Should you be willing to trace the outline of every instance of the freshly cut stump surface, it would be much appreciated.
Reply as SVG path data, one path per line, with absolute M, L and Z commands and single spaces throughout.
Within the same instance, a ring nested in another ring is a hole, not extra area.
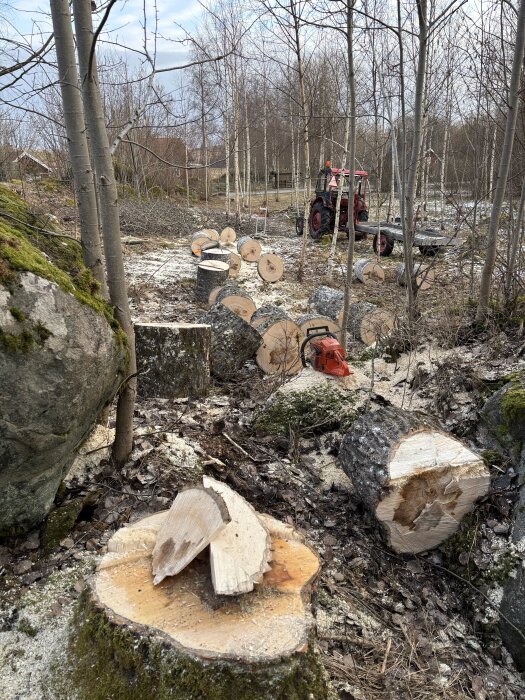
M 208 260 L 215 260 L 226 263 L 229 265 L 230 261 L 230 252 L 226 250 L 219 248 L 211 248 L 213 249 L 202 250 L 201 255 L 201 262 Z
M 455 438 L 444 432 L 427 417 L 394 408 L 383 408 L 375 412 L 363 415 L 356 420 L 342 442 L 338 459 L 365 506 L 373 513 L 384 530 L 389 545 L 396 552 L 414 553 L 426 551 L 439 545 L 457 530 L 463 517 L 472 510 L 476 501 L 487 493 L 490 483 L 490 475 L 482 459 Z
M 248 236 L 244 236 L 239 239 L 237 243 L 237 252 L 241 255 L 242 259 L 248 262 L 256 262 L 259 258 L 261 254 L 261 247 L 258 241 Z
M 376 261 L 365 259 L 360 259 L 355 262 L 353 271 L 354 273 L 354 278 L 365 284 L 381 283 L 384 282 L 385 276 L 385 272 L 382 266 Z
M 277 255 L 273 253 L 265 253 L 259 258 L 257 266 L 259 276 L 265 281 L 273 283 L 281 279 L 284 272 L 284 264 L 281 258 Z
M 263 338 L 256 356 L 257 365 L 267 374 L 275 374 L 292 375 L 301 370 L 300 347 L 304 336 L 296 323 L 271 316 L 262 320 L 257 329 Z
M 430 266 L 419 263 L 415 263 L 413 272 L 417 287 L 422 291 L 429 289 L 433 284 L 435 280 L 435 270 Z M 396 269 L 396 280 L 399 285 L 405 287 L 406 285 L 405 263 L 400 263 Z
M 228 277 L 229 265 L 226 263 L 218 261 L 208 260 L 199 264 L 197 268 L 197 280 L 195 294 L 198 301 L 207 302 L 212 289 L 218 286 L 223 286 Z
M 110 696 L 135 700 L 223 700 L 230 698 L 237 700 L 325 700 L 332 697 L 325 671 L 311 644 L 315 623 L 310 612 L 309 595 L 319 569 L 319 559 L 292 528 L 267 516 L 260 516 L 271 537 L 272 556 L 271 567 L 255 590 L 240 597 L 218 597 L 213 590 L 208 562 L 196 559 L 177 576 L 169 577 L 155 587 L 151 570 L 152 543 L 167 514 L 163 512 L 144 519 L 125 529 L 126 535 L 120 529 L 108 544 L 108 552 L 103 558 L 76 612 L 75 631 L 71 638 L 74 684 L 80 700 L 107 700 Z
M 231 252 L 230 257 L 230 266 L 229 275 L 232 279 L 238 277 L 241 268 L 241 264 L 242 260 L 241 256 L 235 253 Z
M 230 227 L 225 227 L 219 235 L 219 240 L 224 244 L 231 244 L 235 242 L 236 238 L 236 233 L 234 229 Z
M 216 302 L 221 303 L 249 323 L 252 316 L 257 307 L 248 293 L 236 287 L 226 286 L 217 294 Z

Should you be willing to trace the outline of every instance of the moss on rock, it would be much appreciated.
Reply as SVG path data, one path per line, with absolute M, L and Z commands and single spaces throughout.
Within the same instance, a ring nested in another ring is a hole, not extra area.
M 43 548 L 47 552 L 59 546 L 60 542 L 67 536 L 73 527 L 83 506 L 83 499 L 75 499 L 61 506 L 50 513 L 43 528 L 42 539 Z

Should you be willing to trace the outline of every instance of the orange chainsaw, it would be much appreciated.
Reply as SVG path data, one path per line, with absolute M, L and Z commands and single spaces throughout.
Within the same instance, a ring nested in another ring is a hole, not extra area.
M 307 367 L 307 361 L 305 355 L 305 348 L 308 343 L 311 343 L 312 354 L 310 360 L 312 367 L 317 371 L 330 375 L 343 377 L 351 374 L 349 367 L 345 360 L 344 350 L 333 333 L 329 331 L 327 326 L 313 327 L 307 331 L 307 335 L 301 346 L 300 351 L 302 366 Z

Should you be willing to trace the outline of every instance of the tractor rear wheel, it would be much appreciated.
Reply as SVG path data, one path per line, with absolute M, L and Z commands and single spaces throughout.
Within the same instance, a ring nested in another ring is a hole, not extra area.
M 309 217 L 309 228 L 310 236 L 315 240 L 319 240 L 324 234 L 329 233 L 333 230 L 332 221 L 331 210 L 319 202 L 315 202 L 311 209 Z
M 373 241 L 373 247 L 375 254 L 379 253 L 380 257 L 386 257 L 390 256 L 393 250 L 395 242 L 393 238 L 384 232 L 380 232 L 375 234 Z

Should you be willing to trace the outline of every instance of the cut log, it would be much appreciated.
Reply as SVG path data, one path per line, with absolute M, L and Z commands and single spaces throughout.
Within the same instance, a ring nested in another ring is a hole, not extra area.
M 178 574 L 229 524 L 231 520 L 227 506 L 218 489 L 204 486 L 186 489 L 179 492 L 158 533 L 152 556 L 152 569 L 155 585 L 159 584 L 164 578 Z
M 455 438 L 445 433 L 429 419 L 418 414 L 388 407 L 359 417 L 343 439 L 339 455 L 339 461 L 352 482 L 363 503 L 375 516 L 383 528 L 390 546 L 396 552 L 417 553 L 436 547 L 456 531 L 464 515 L 472 510 L 477 499 L 486 494 L 490 484 L 490 475 L 482 459 Z
M 211 291 L 209 296 L 208 299 L 208 305 L 211 307 L 215 305 L 217 298 L 218 293 L 225 287 L 220 286 L 222 287 L 216 287 Z
M 202 246 L 207 243 L 208 243 L 212 240 L 201 230 L 197 232 L 192 235 L 191 247 L 191 251 L 194 256 L 197 256 L 201 254 Z
M 339 324 L 342 313 L 344 298 L 343 292 L 323 285 L 313 290 L 308 302 L 309 308 L 314 311 L 323 316 L 327 316 Z
M 276 319 L 291 320 L 291 319 L 285 311 L 279 307 L 270 305 L 261 307 L 254 312 L 250 321 L 251 325 L 255 328 L 258 328 L 262 321 L 270 317 L 272 317 Z
M 262 341 L 260 334 L 239 316 L 222 304 L 215 304 L 203 317 L 202 322 L 211 325 L 211 373 L 220 379 L 225 380 L 237 377 L 245 362 L 254 357 Z
M 228 277 L 229 265 L 223 262 L 209 260 L 199 264 L 197 270 L 197 281 L 195 295 L 198 300 L 205 302 L 208 300 L 210 293 L 215 287 L 224 285 Z
M 261 247 L 258 241 L 248 236 L 244 236 L 239 239 L 237 243 L 237 252 L 241 255 L 242 259 L 248 262 L 254 262 L 258 260 L 261 254 Z
M 207 228 L 202 231 L 212 240 L 219 241 L 219 234 L 217 230 L 211 228 Z
M 108 548 L 78 605 L 75 618 L 75 633 L 69 638 L 76 698 L 83 700 L 94 697 L 117 697 L 129 700 L 154 700 L 162 697 L 189 700 L 220 700 L 231 698 L 238 700 L 272 700 L 290 698 L 297 700 L 327 700 L 333 696 L 320 658 L 311 647 L 315 623 L 310 611 L 310 592 L 319 570 L 319 559 L 294 529 L 267 516 L 260 516 L 271 536 L 272 556 L 271 568 L 254 591 L 238 598 L 217 596 L 213 590 L 208 562 L 196 559 L 179 574 L 154 587 L 151 570 L 152 532 L 159 530 L 166 512 L 143 519 L 127 529 L 128 551 L 117 554 L 111 550 L 119 532 L 109 541 Z
M 215 240 L 208 239 L 208 240 L 200 244 L 200 254 L 202 255 L 203 252 L 212 249 L 218 249 L 220 246 L 219 242 Z
M 225 286 L 218 294 L 216 298 L 217 303 L 221 303 L 249 323 L 252 316 L 256 309 L 256 306 L 248 293 L 236 287 L 230 286 Z
M 209 326 L 200 324 L 170 323 L 136 323 L 134 327 L 135 333 L 138 378 L 137 389 L 139 396 L 146 398 L 160 398 L 201 397 L 207 394 L 210 381 L 210 364 L 211 330 Z
M 273 283 L 281 279 L 284 271 L 284 263 L 280 257 L 273 253 L 266 253 L 259 258 L 257 267 L 259 276 L 265 281 Z
M 230 255 L 230 265 L 229 276 L 232 278 L 236 278 L 239 274 L 241 268 L 241 264 L 242 258 L 237 254 L 232 252 Z
M 313 328 L 322 327 L 327 327 L 329 331 L 337 335 L 340 331 L 340 326 L 330 318 L 326 316 L 322 316 L 315 314 L 306 314 L 298 318 L 296 322 L 304 336 L 306 336 L 308 331 Z
M 225 484 L 204 475 L 203 482 L 204 488 L 214 490 L 224 501 L 230 516 L 230 522 L 210 541 L 210 562 L 212 578 L 215 593 L 219 595 L 236 595 L 252 591 L 255 585 L 261 581 L 264 573 L 270 570 L 268 563 L 270 558 L 270 536 L 251 505 L 242 497 Z
M 380 283 L 384 282 L 385 274 L 383 267 L 378 263 L 376 261 L 364 259 L 360 259 L 355 262 L 353 270 L 354 275 L 354 279 L 366 284 Z
M 413 276 L 415 279 L 417 287 L 422 291 L 428 289 L 433 285 L 435 278 L 435 273 L 434 269 L 427 265 L 420 263 L 415 263 L 414 265 Z M 399 286 L 405 287 L 406 283 L 405 264 L 400 262 L 396 269 L 396 280 Z
M 214 260 L 226 263 L 229 265 L 230 261 L 230 251 L 218 248 L 211 248 L 213 249 L 202 250 L 201 255 L 201 262 L 208 260 Z
M 258 366 L 267 374 L 293 375 L 301 370 L 300 347 L 304 336 L 298 326 L 293 321 L 271 316 L 264 318 L 257 328 L 262 337 L 262 342 L 257 352 L 256 359 Z
M 220 242 L 224 244 L 231 244 L 235 242 L 236 238 L 236 233 L 234 229 L 230 227 L 225 227 L 221 232 L 219 236 Z

